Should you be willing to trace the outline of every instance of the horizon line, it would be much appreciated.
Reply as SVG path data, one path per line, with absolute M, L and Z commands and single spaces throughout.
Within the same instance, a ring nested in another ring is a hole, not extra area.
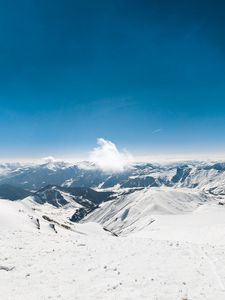
M 178 162 L 193 161 L 206 162 L 221 161 L 225 161 L 225 154 L 223 153 L 211 154 L 213 153 L 198 153 L 200 154 L 195 153 L 185 154 L 178 153 L 176 154 L 160 154 L 138 155 L 132 155 L 133 158 L 130 164 L 135 163 L 150 163 L 152 162 L 157 163 Z M 53 156 L 49 156 L 45 157 L 33 157 L 26 158 L 22 157 L 14 158 L 0 158 L 0 163 L 25 163 L 36 164 L 47 163 L 47 160 L 51 160 L 48 162 L 63 162 L 72 163 L 87 162 L 91 162 L 90 158 L 83 156 L 84 157 L 79 156 L 75 157 L 67 156 L 61 156 L 57 157 Z

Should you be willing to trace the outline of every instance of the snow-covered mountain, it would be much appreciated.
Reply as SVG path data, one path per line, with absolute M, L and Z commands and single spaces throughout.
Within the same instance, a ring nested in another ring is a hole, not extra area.
M 118 230 L 123 228 L 129 223 L 135 223 L 146 216 L 152 215 L 154 212 L 161 213 L 165 212 L 170 213 L 173 209 L 178 210 L 182 206 L 181 212 L 184 214 L 191 202 L 195 207 L 201 205 L 202 202 L 213 199 L 216 203 L 224 201 L 225 195 L 225 163 L 219 163 L 193 162 L 164 165 L 145 163 L 140 163 L 132 164 L 122 172 L 105 172 L 97 168 L 93 163 L 85 162 L 74 164 L 62 162 L 51 162 L 37 165 L 33 164 L 0 164 L 0 198 L 6 198 L 12 200 L 23 199 L 27 197 L 33 202 L 41 204 L 47 204 L 63 209 L 67 211 L 66 215 L 68 219 L 77 222 L 83 220 L 90 220 L 99 222 L 105 225 L 111 224 L 110 228 Z
M 91 213 L 90 220 L 101 222 L 105 225 L 106 220 L 119 227 L 110 220 L 120 211 L 120 216 L 115 218 L 120 221 L 121 216 L 128 214 L 130 216 L 126 220 L 122 218 L 123 227 L 125 223 L 134 221 L 131 217 L 131 211 L 138 208 L 142 213 L 135 218 L 140 218 L 153 212 L 155 208 L 161 207 L 160 214 L 165 210 L 168 212 L 175 207 L 179 209 L 180 204 L 179 199 L 183 199 L 183 203 L 188 203 L 192 202 L 198 205 L 213 198 L 215 202 L 224 201 L 225 193 L 225 163 L 217 163 L 193 162 L 164 165 L 145 163 L 140 163 L 132 164 L 122 172 L 105 172 L 97 168 L 94 164 L 87 162 L 73 164 L 62 162 L 50 162 L 38 165 L 32 164 L 0 164 L 0 198 L 6 198 L 11 200 L 22 199 L 28 196 L 33 201 L 40 204 L 48 204 L 66 209 L 71 208 L 69 218 L 75 222 L 78 222 Z M 166 197 L 173 202 L 172 206 L 168 207 L 167 203 L 163 203 Z M 103 214 L 104 218 L 99 217 Z
M 125 171 L 116 173 L 106 173 L 87 162 L 73 165 L 61 162 L 52 162 L 38 165 L 5 164 L 0 166 L 0 230 L 0 299 L 6 300 L 17 299 L 21 300 L 58 299 L 72 300 L 77 299 L 154 299 L 167 300 L 176 299 L 221 300 L 225 299 L 225 272 L 223 266 L 225 247 L 225 163 L 207 163 L 193 162 L 168 165 L 140 164 L 132 164 Z
M 195 162 L 181 163 L 166 165 L 160 165 L 147 163 L 131 164 L 130 167 L 122 172 L 113 173 L 105 172 L 97 168 L 92 164 L 85 162 L 86 163 L 71 164 L 63 162 L 52 162 L 38 165 L 4 164 L 0 164 L 0 184 L 10 184 L 15 186 L 19 186 L 25 189 L 36 191 L 48 185 L 56 185 L 70 187 L 79 187 L 100 188 L 102 189 L 119 187 L 124 188 L 151 187 L 169 186 L 180 187 L 199 188 L 209 190 L 223 186 L 225 182 L 225 163 L 213 163 Z
M 82 187 L 78 188 L 78 187 L 73 188 L 69 187 L 64 187 L 52 185 L 48 185 L 34 193 L 29 199 L 36 203 L 43 204 L 49 204 L 57 208 L 62 208 L 62 210 L 66 210 L 71 212 L 69 216 L 72 221 L 77 222 L 84 218 L 88 214 L 97 208 L 102 203 L 113 199 L 114 197 L 113 192 L 101 191 L 96 191 L 92 189 Z
M 191 213 L 204 204 L 213 202 L 213 197 L 199 191 L 179 188 L 176 189 L 172 188 L 152 188 L 150 189 L 146 188 L 129 194 L 121 195 L 114 200 L 104 203 L 98 208 L 92 212 L 86 217 L 84 218 L 83 222 L 98 222 L 104 227 L 117 234 L 133 232 L 150 225 L 156 218 L 152 216 L 161 215 L 182 215 Z

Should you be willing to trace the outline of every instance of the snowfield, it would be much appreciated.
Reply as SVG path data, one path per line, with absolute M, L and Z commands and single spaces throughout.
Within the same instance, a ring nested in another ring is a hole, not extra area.
M 85 223 L 77 224 L 68 221 L 67 212 L 63 215 L 62 208 L 58 209 L 48 204 L 42 205 L 33 202 L 29 199 L 13 202 L 6 200 L 0 200 L 0 300 L 37 300 L 58 299 L 69 300 L 110 299 L 187 300 L 225 300 L 225 206 L 219 205 L 214 201 L 209 196 L 183 189 L 178 190 L 168 189 L 145 189 L 124 196 L 115 202 L 104 203 L 86 218 Z M 102 228 L 104 228 L 120 235 L 116 236 Z M 43 214 L 49 218 L 42 219 Z

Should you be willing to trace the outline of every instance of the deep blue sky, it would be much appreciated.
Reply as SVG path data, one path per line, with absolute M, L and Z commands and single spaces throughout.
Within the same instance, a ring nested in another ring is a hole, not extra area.
M 225 20 L 224 16 L 225 6 L 222 1 L 200 1 L 196 0 L 182 1 L 121 0 L 115 1 L 38 0 L 0 1 L 0 158 L 35 157 L 50 155 L 63 156 L 83 153 L 93 147 L 97 137 L 104 137 L 136 153 L 180 153 L 225 152 Z

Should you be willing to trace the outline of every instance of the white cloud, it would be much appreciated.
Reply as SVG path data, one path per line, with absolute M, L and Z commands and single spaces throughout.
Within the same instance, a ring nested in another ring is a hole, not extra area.
M 51 163 L 56 162 L 56 159 L 52 156 L 47 156 L 49 157 L 45 157 L 41 159 L 46 163 Z
M 120 172 L 124 171 L 132 161 L 133 160 L 131 154 L 130 154 L 126 151 L 119 151 L 114 143 L 111 142 L 102 138 L 98 138 L 97 141 L 98 146 L 91 151 L 90 155 L 89 160 L 94 163 L 97 167 L 106 172 Z

